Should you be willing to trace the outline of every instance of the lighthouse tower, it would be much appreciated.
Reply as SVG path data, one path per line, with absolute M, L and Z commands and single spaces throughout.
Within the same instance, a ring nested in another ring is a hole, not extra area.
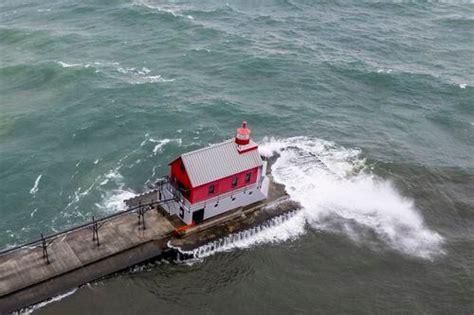
M 243 127 L 237 128 L 236 132 L 235 141 L 238 145 L 248 145 L 250 141 L 251 130 L 248 128 L 247 127 L 247 122 L 245 121 L 243 121 L 242 126 Z
M 240 154 L 253 150 L 257 150 L 258 146 L 255 142 L 251 141 L 251 131 L 247 126 L 247 122 L 243 120 L 242 126 L 236 130 L 235 140 L 234 140 L 237 145 L 237 150 Z

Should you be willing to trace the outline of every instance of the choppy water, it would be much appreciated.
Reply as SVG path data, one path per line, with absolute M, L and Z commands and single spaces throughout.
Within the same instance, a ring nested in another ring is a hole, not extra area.
M 123 199 L 143 190 L 147 182 L 167 172 L 167 162 L 177 154 L 228 138 L 243 119 L 247 119 L 265 155 L 281 154 L 272 171 L 277 181 L 285 184 L 290 195 L 304 207 L 285 221 L 236 237 L 214 250 L 201 249 L 200 258 L 184 264 L 156 264 L 81 288 L 54 302 L 34 309 L 38 314 L 119 314 L 168 312 L 219 313 L 434 313 L 472 314 L 474 308 L 474 7 L 473 3 L 377 2 L 247 1 L 189 3 L 178 1 L 5 1 L 0 6 L 0 247 L 16 245 L 45 233 L 57 231 L 121 209 Z

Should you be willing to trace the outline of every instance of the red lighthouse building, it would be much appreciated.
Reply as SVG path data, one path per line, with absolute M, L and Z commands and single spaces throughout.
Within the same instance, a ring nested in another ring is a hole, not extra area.
M 261 157 L 258 151 L 258 145 L 250 139 L 251 131 L 247 126 L 246 122 L 243 122 L 242 127 L 237 129 L 235 138 L 205 148 L 182 154 L 170 162 L 170 184 L 168 188 L 168 195 L 178 195 L 178 201 L 166 205 L 165 209 L 171 214 L 176 214 L 187 224 L 196 223 L 236 208 L 241 207 L 266 199 L 268 192 L 269 181 L 266 175 L 266 162 Z

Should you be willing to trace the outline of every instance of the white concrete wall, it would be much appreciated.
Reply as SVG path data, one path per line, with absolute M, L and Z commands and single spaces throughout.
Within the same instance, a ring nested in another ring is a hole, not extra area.
M 211 202 L 206 204 L 204 208 L 204 220 L 212 217 L 223 213 L 236 208 L 245 206 L 258 201 L 262 200 L 266 198 L 265 194 L 264 194 L 254 186 L 254 188 L 241 193 L 236 194 L 220 200 Z
M 268 177 L 264 176 L 262 181 L 259 175 L 258 177 L 257 183 L 245 189 L 241 189 L 232 194 L 228 193 L 223 196 L 218 197 L 192 205 L 186 202 L 186 206 L 175 201 L 170 202 L 163 204 L 163 208 L 172 215 L 177 215 L 187 224 L 191 224 L 193 212 L 204 208 L 204 220 L 216 216 L 233 209 L 246 206 L 253 203 L 266 199 L 268 195 L 269 183 Z M 173 198 L 173 194 L 169 191 L 165 189 L 163 193 L 165 199 Z M 259 170 L 259 174 L 265 174 L 266 162 Z M 183 217 L 180 216 L 180 206 L 184 209 Z

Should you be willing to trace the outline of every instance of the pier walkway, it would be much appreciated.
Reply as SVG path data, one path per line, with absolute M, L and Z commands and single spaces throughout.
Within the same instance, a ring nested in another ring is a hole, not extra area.
M 19 297 L 15 295 L 26 289 L 34 287 L 41 289 L 39 285 L 66 274 L 81 270 L 105 259 L 109 260 L 103 272 L 99 272 L 99 275 L 118 271 L 124 267 L 132 265 L 135 259 L 140 260 L 150 259 L 161 254 L 161 250 L 167 245 L 162 242 L 170 237 L 176 228 L 168 218 L 158 211 L 158 207 L 150 207 L 141 208 L 136 211 L 128 211 L 63 233 L 59 233 L 42 241 L 38 241 L 33 244 L 0 253 L 0 313 L 11 311 Z M 114 257 L 126 251 L 128 255 L 120 257 L 121 263 L 113 263 Z M 76 286 L 83 284 L 82 276 L 78 276 Z M 135 250 L 132 256 L 132 250 L 140 247 L 140 254 Z M 46 290 L 51 289 L 51 283 L 47 283 Z M 150 246 L 145 246 L 150 242 L 155 243 Z M 38 301 L 28 301 L 27 305 Z M 26 305 L 24 301 L 18 305 Z M 139 211 L 145 208 L 149 211 Z M 124 258 L 128 263 L 123 264 Z M 53 292 L 48 292 L 49 297 Z
M 269 194 L 266 202 L 251 205 L 217 216 L 187 230 L 176 238 L 176 229 L 185 225 L 175 215 L 171 216 L 161 207 L 168 202 L 175 202 L 180 197 L 177 193 L 167 200 L 162 190 L 166 182 L 161 182 L 156 189 L 125 201 L 129 209 L 85 224 L 72 229 L 42 238 L 17 247 L 0 251 L 0 314 L 5 314 L 42 301 L 105 276 L 112 274 L 162 255 L 173 254 L 173 250 L 168 247 L 169 240 L 175 245 L 191 248 L 244 228 L 259 224 L 265 220 L 295 208 L 294 205 L 281 206 L 279 200 L 286 195 L 282 186 L 274 182 L 269 188 Z M 274 201 L 278 205 L 255 211 Z

